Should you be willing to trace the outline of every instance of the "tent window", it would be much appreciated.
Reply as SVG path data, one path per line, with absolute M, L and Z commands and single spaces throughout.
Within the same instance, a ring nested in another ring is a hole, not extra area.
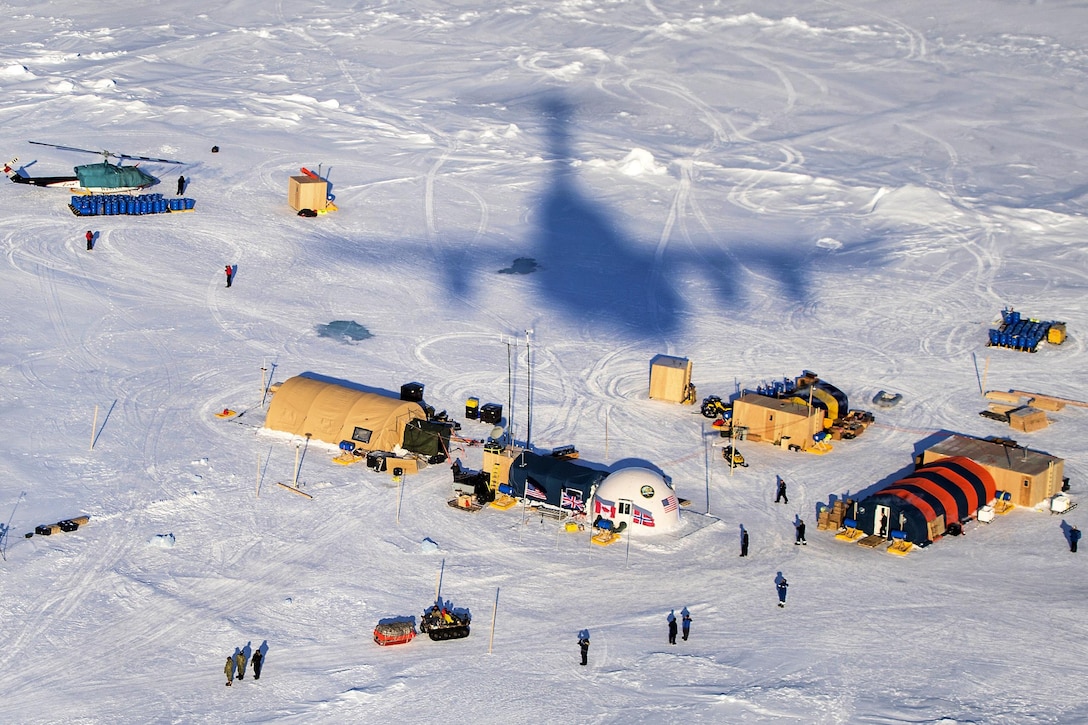
M 1026 479 L 1026 477 L 1023 481 L 1023 485 L 1026 487 L 1029 487 L 1031 482 L 1030 479 Z
M 355 427 L 352 435 L 352 439 L 364 444 L 368 444 L 371 440 L 372 430 L 360 427 Z

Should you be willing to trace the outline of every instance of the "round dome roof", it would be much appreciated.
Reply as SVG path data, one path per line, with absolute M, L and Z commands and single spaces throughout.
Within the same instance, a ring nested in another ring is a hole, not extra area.
M 600 485 L 594 495 L 593 516 L 599 515 L 612 519 L 623 519 L 616 506 L 619 500 L 631 501 L 631 507 L 630 526 L 639 526 L 639 534 L 671 532 L 680 527 L 680 518 L 678 500 L 673 489 L 658 472 L 642 467 L 630 467 L 611 473 Z

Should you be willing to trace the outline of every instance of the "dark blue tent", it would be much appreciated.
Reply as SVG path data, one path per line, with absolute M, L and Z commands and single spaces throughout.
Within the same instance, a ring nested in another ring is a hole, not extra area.
M 563 494 L 565 489 L 579 492 L 582 505 L 587 504 L 595 488 L 609 474 L 604 471 L 595 470 L 566 459 L 525 452 L 514 458 L 509 471 L 509 483 L 516 497 L 543 504 L 559 507 L 563 506 Z

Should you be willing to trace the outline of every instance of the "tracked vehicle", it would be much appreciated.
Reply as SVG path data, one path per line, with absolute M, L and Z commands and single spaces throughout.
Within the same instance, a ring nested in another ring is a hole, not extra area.
M 419 628 L 421 632 L 427 633 L 431 640 L 437 641 L 463 638 L 468 636 L 470 632 L 470 616 L 467 612 L 458 614 L 446 607 L 440 607 L 436 603 L 422 614 Z

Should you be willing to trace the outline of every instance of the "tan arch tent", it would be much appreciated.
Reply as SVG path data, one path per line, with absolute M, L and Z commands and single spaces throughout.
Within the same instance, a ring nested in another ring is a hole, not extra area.
M 353 441 L 357 449 L 388 451 L 403 444 L 405 426 L 412 420 L 426 420 L 426 414 L 419 403 L 355 389 L 309 377 L 297 376 L 286 380 L 273 395 L 263 427 L 304 437 L 309 433 L 313 439 L 336 445 L 345 440 Z

